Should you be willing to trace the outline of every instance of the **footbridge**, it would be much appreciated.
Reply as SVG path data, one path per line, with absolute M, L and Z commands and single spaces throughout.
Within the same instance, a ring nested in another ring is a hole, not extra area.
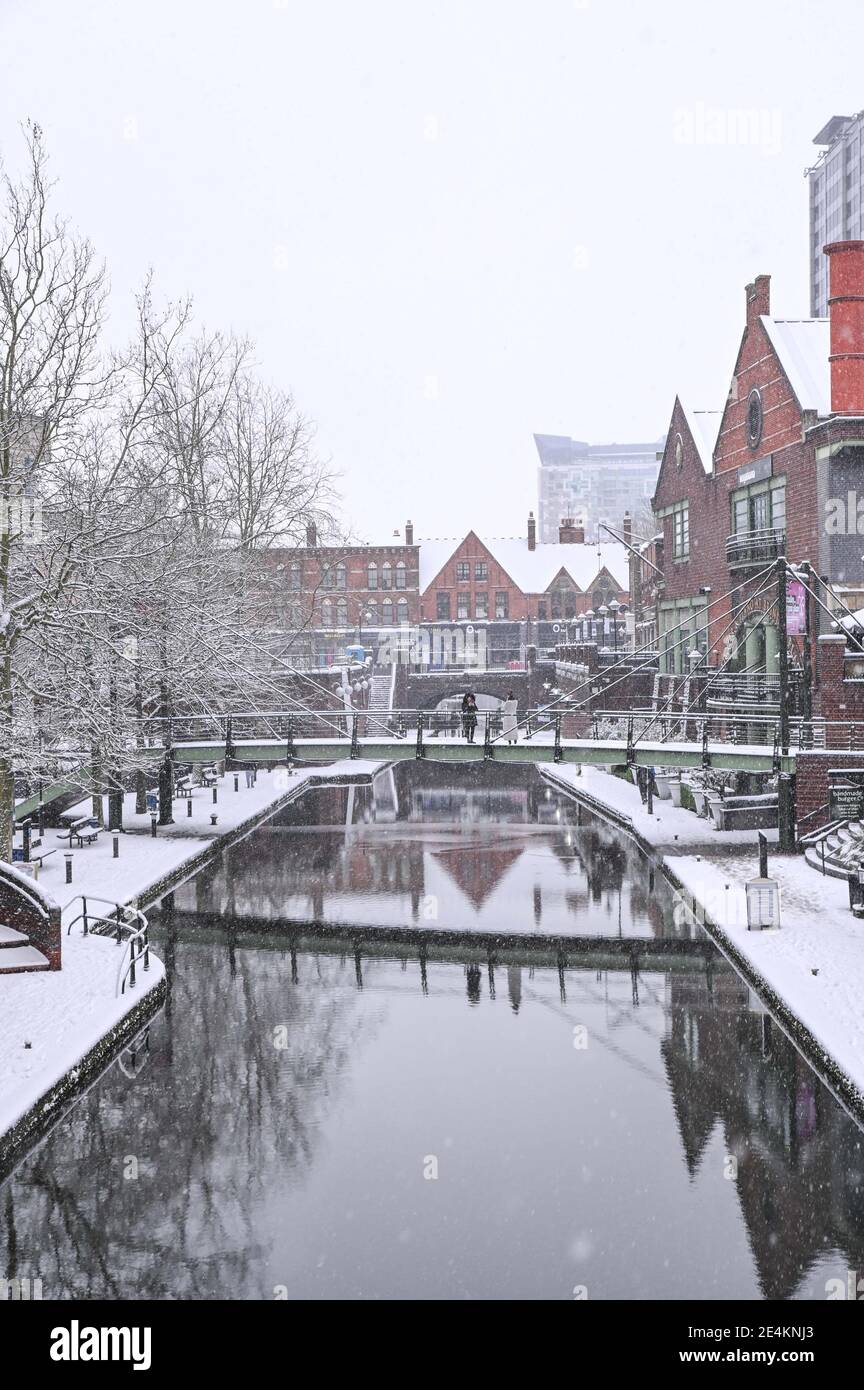
M 617 715 L 613 724 L 592 722 L 575 712 L 530 711 L 509 734 L 503 730 L 499 711 L 480 711 L 472 728 L 448 713 L 395 709 L 382 711 L 241 713 L 176 721 L 158 751 L 161 757 L 168 742 L 177 761 L 198 764 L 225 759 L 237 761 L 319 763 L 345 758 L 393 761 L 424 758 L 452 762 L 493 761 L 509 763 L 573 762 L 577 764 L 706 767 L 753 772 L 794 772 L 798 748 L 818 746 L 818 731 L 794 729 L 794 741 L 784 750 L 779 744 L 779 728 L 769 720 L 710 715 L 658 722 L 649 715 Z

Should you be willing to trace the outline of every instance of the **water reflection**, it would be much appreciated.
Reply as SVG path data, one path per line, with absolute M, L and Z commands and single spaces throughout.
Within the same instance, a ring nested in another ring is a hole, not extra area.
M 474 785 L 460 771 L 429 764 L 401 765 L 375 779 L 371 786 L 317 788 L 257 833 L 253 858 L 242 844 L 176 894 L 177 911 L 244 921 L 314 922 L 364 927 L 417 926 L 494 933 L 509 932 L 630 939 L 696 939 L 699 930 L 673 922 L 671 894 L 647 876 L 639 849 L 615 829 L 582 814 L 574 802 L 552 790 L 533 768 L 484 768 Z
M 283 1289 L 293 1298 L 567 1298 L 583 1283 L 591 1298 L 824 1297 L 826 1281 L 864 1265 L 861 1132 L 719 957 L 676 955 L 673 967 L 632 970 L 627 954 L 613 960 L 599 947 L 575 968 L 534 947 L 493 951 L 477 943 L 322 939 L 313 951 L 276 923 L 188 911 L 178 893 L 160 919 L 158 948 L 170 971 L 169 1004 L 152 1026 L 148 1050 L 114 1065 L 0 1190 L 0 1256 L 5 1277 L 41 1277 L 46 1297 L 270 1298 Z M 274 832 L 258 832 L 218 882 L 219 900 L 257 907 L 247 865 L 275 873 Z M 650 869 L 638 855 L 612 856 L 602 828 L 584 825 L 597 836 L 593 881 L 621 872 L 628 909 L 653 902 Z M 375 902 L 402 901 L 412 890 L 381 875 Z M 333 826 L 300 840 L 332 857 Z M 337 887 L 327 901 L 352 888 L 345 864 Z M 531 849 L 539 832 L 528 821 L 522 848 Z M 423 1177 L 435 1158 L 438 1179 Z

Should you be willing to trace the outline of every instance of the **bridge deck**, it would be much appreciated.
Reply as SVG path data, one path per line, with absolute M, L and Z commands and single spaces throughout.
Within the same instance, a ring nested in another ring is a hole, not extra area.
M 774 771 L 773 748 L 763 745 L 709 743 L 707 750 L 711 767 L 754 772 Z M 658 741 L 634 744 L 634 761 L 645 766 L 703 767 L 702 744 Z M 587 764 L 624 764 L 628 761 L 626 740 L 561 739 L 559 761 Z M 498 739 L 491 744 L 491 756 L 497 762 L 555 762 L 554 738 L 545 733 L 510 745 Z M 432 760 L 461 762 L 482 761 L 487 755 L 482 741 L 471 744 L 458 739 L 426 735 L 423 741 L 423 757 Z M 417 755 L 415 734 L 399 738 L 364 737 L 357 740 L 358 757 L 387 762 L 414 759 Z M 351 739 L 347 737 L 294 738 L 297 761 L 323 762 L 351 756 Z M 286 740 L 256 738 L 247 740 L 235 739 L 233 744 L 237 758 L 262 762 L 286 759 Z M 224 756 L 224 742 L 201 740 L 176 744 L 178 759 L 193 763 L 214 761 Z M 780 771 L 795 772 L 795 751 L 779 757 Z

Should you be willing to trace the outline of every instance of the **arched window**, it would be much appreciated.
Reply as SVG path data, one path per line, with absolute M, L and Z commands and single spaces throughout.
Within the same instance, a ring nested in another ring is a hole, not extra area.
M 389 562 L 385 561 L 382 566 L 381 583 L 382 590 L 390 590 L 392 587 L 392 568 Z
M 347 568 L 344 562 L 340 562 L 336 567 L 336 588 L 339 590 L 345 590 L 347 586 Z
M 393 602 L 389 599 L 382 600 L 382 622 L 384 626 L 392 626 L 393 622 Z
M 332 627 L 332 602 L 328 599 L 323 599 L 321 606 L 322 625 L 326 628 Z
M 396 567 L 395 577 L 397 590 L 405 590 L 407 586 L 407 572 L 405 563 L 402 561 L 398 561 Z
M 364 613 L 365 621 L 369 626 L 374 627 L 378 625 L 378 606 L 376 600 L 370 600 L 365 606 L 365 611 Z
M 378 570 L 376 562 L 372 561 L 368 563 L 367 572 L 367 587 L 371 590 L 377 590 L 378 586 Z
M 292 561 L 290 569 L 290 586 L 292 590 L 297 591 L 302 590 L 303 569 L 302 562 L 298 561 Z
M 398 618 L 399 625 L 407 625 L 409 621 L 409 607 L 407 599 L 401 598 L 397 602 Z
M 336 606 L 336 617 L 337 627 L 342 628 L 347 627 L 348 618 L 347 615 L 347 602 L 343 599 L 338 599 Z

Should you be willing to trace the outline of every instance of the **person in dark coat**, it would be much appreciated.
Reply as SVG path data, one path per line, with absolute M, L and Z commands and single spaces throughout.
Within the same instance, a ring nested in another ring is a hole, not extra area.
M 472 692 L 465 692 L 462 703 L 462 715 L 463 729 L 468 743 L 473 743 L 477 722 L 477 709 L 476 698 Z

